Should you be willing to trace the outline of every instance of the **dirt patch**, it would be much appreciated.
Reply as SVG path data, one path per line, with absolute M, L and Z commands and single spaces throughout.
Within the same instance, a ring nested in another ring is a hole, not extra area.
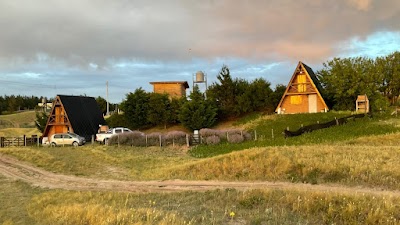
M 202 191 L 232 188 L 240 190 L 265 189 L 295 190 L 306 191 L 325 192 L 353 194 L 362 194 L 385 195 L 400 197 L 400 191 L 391 191 L 378 189 L 359 187 L 347 187 L 336 185 L 315 185 L 299 183 L 277 182 L 237 182 L 215 181 L 189 181 L 183 180 L 127 181 L 109 180 L 90 178 L 79 177 L 67 175 L 57 174 L 40 169 L 29 164 L 18 160 L 12 157 L 0 154 L 0 174 L 2 174 L 10 179 L 23 181 L 37 187 L 53 189 L 60 189 L 82 191 L 104 191 L 127 192 L 168 192 L 191 191 Z

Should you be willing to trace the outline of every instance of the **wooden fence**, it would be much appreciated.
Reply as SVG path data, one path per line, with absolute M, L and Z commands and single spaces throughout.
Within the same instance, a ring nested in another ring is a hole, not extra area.
M 34 146 L 39 145 L 40 141 L 39 137 L 35 135 L 28 137 L 24 135 L 25 136 L 19 137 L 0 137 L 0 147 L 10 147 L 29 146 Z

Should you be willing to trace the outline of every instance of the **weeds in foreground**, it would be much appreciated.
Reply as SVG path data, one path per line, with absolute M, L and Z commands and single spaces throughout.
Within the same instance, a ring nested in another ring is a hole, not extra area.
M 325 193 L 316 193 L 295 191 L 257 190 L 244 192 L 229 189 L 216 191 L 198 192 L 189 192 L 166 194 L 137 194 L 115 193 L 83 192 L 53 191 L 35 196 L 27 208 L 31 217 L 42 224 L 157 224 L 225 224 L 232 222 L 243 224 L 262 224 L 266 223 L 281 224 L 399 224 L 400 219 L 398 202 L 399 198 L 387 196 L 381 196 Z

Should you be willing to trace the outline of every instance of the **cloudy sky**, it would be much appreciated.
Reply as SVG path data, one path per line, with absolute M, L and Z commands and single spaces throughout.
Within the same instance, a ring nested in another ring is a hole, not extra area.
M 122 101 L 126 94 L 140 87 L 147 91 L 152 91 L 151 81 L 187 81 L 191 87 L 193 74 L 200 69 L 207 74 L 209 84 L 213 82 L 224 63 L 230 68 L 232 76 L 250 80 L 261 77 L 271 82 L 273 87 L 277 84 L 287 84 L 299 60 L 303 61 L 316 71 L 322 68 L 322 63 L 334 57 L 364 56 L 369 57 L 384 56 L 400 49 L 400 1 L 396 0 L 248 0 L 167 0 L 148 1 L 144 0 L 0 0 L 0 95 L 29 95 L 53 97 L 57 94 L 99 96 L 106 97 L 106 82 L 109 81 L 109 101 L 116 103 Z

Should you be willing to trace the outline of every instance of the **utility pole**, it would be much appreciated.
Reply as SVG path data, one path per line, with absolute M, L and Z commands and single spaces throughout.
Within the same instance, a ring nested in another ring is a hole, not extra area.
M 107 100 L 106 98 L 107 103 L 107 107 L 106 116 L 110 115 L 109 114 L 109 107 L 108 92 L 108 80 L 106 83 L 106 96 Z

